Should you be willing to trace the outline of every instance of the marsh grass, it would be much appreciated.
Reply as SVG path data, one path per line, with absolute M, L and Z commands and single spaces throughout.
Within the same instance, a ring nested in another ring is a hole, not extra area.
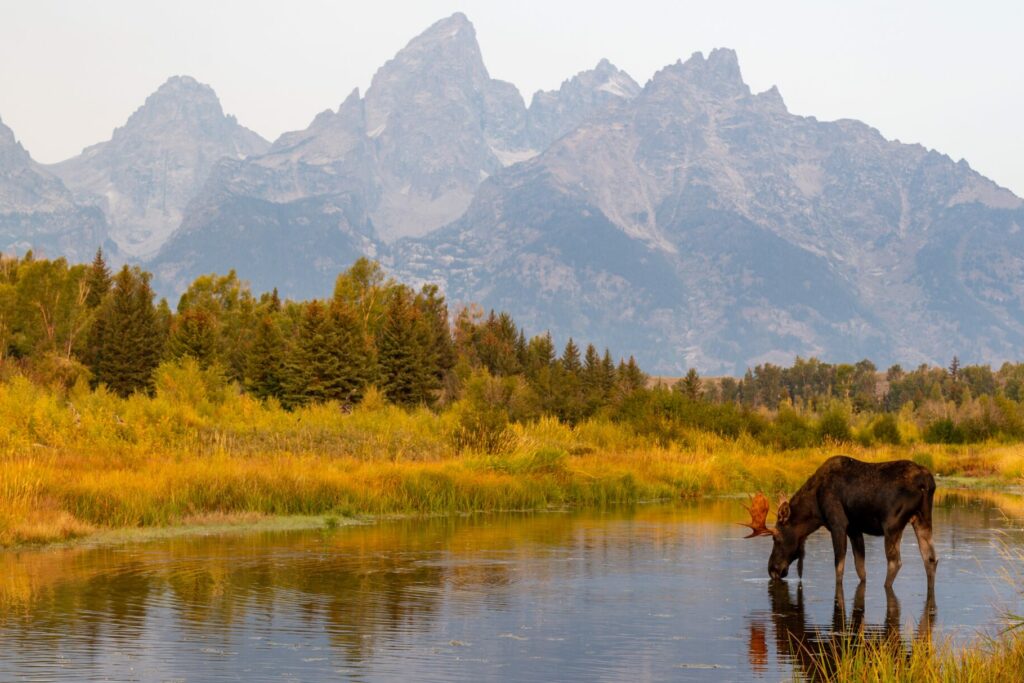
M 624 424 L 596 419 L 572 427 L 550 417 L 506 426 L 500 448 L 480 451 L 460 437 L 460 411 L 403 410 L 388 404 L 373 389 L 351 413 L 330 402 L 287 412 L 273 401 L 263 403 L 187 365 L 160 367 L 154 396 L 120 397 L 80 385 L 67 392 L 51 390 L 16 374 L 0 384 L 0 545 L 66 540 L 106 529 L 177 525 L 206 517 L 258 515 L 333 515 L 460 512 L 604 505 L 759 490 L 771 492 L 792 491 L 828 456 L 840 451 L 873 461 L 907 456 L 932 467 L 938 474 L 977 477 L 1008 483 L 1019 481 L 1024 471 L 1024 446 L 839 445 L 780 451 L 746 436 L 734 438 L 685 429 L 673 441 L 639 433 Z
M 958 648 L 947 642 L 935 643 L 929 640 L 916 643 L 909 649 L 898 643 L 887 641 L 848 640 L 837 646 L 808 671 L 800 671 L 800 676 L 813 680 L 900 683 L 945 683 L 949 682 L 1004 683 L 1021 680 L 1021 673 L 1024 669 L 1024 637 L 1013 633 L 1005 633 L 996 637 L 983 638 L 974 644 Z

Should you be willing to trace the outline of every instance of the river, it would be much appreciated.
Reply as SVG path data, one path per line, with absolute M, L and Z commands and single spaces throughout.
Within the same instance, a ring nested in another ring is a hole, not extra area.
M 882 587 L 886 567 L 880 539 L 867 539 L 868 585 L 860 592 L 850 562 L 843 594 L 834 593 L 830 537 L 820 531 L 808 541 L 805 579 L 769 584 L 766 568 L 770 539 L 743 539 L 741 500 L 730 499 L 596 511 L 499 514 L 395 520 L 328 530 L 233 533 L 101 546 L 0 552 L 0 680 L 166 681 L 503 680 L 614 681 L 787 679 L 806 671 L 850 630 L 896 641 L 905 650 L 927 636 L 963 643 L 1000 628 L 1006 610 L 1021 612 L 1021 585 L 1008 554 L 1024 549 L 1024 537 L 991 501 L 945 495 L 935 513 L 935 542 L 940 559 L 934 604 L 926 599 L 924 574 L 912 532 L 903 537 L 903 568 L 890 595 Z

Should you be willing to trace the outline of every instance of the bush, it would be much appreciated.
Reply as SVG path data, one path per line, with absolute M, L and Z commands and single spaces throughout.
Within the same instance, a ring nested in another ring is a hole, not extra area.
M 833 405 L 826 410 L 820 418 L 817 427 L 818 437 L 823 442 L 831 441 L 834 442 L 848 442 L 852 440 L 851 430 L 849 420 L 845 410 L 840 405 Z
M 935 444 L 963 444 L 965 440 L 963 431 L 956 425 L 952 419 L 946 418 L 942 418 L 931 422 L 925 430 L 924 439 L 926 443 Z
M 463 398 L 453 406 L 456 417 L 454 432 L 452 436 L 454 445 L 460 450 L 494 454 L 508 452 L 514 448 L 516 439 L 509 427 L 509 412 L 516 396 L 515 380 L 491 377 L 486 371 L 478 371 L 473 374 L 466 384 Z
M 875 441 L 893 445 L 898 445 L 902 443 L 901 435 L 896 417 L 888 412 L 878 417 L 871 426 L 871 434 Z
M 815 431 L 807 419 L 799 414 L 791 407 L 787 405 L 782 405 L 773 424 L 761 435 L 759 440 L 781 449 L 793 449 L 813 446 L 817 439 Z

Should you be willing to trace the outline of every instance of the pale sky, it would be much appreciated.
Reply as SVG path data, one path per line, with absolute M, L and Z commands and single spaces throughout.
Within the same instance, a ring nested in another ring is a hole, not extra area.
M 0 0 L 0 116 L 36 159 L 49 164 L 77 154 L 83 147 L 106 139 L 168 76 L 185 73 L 213 86 L 227 111 L 271 141 L 284 131 L 305 128 L 317 112 L 337 106 L 354 86 L 364 91 L 376 69 L 429 24 L 456 11 L 464 11 L 475 26 L 490 75 L 516 84 L 527 103 L 535 90 L 556 88 L 562 80 L 606 57 L 643 84 L 659 67 L 718 46 L 737 50 L 743 75 L 755 92 L 777 85 L 791 111 L 821 119 L 857 118 L 879 129 L 887 137 L 921 144 L 968 162 L 977 170 L 1024 197 L 1024 2 L 868 1 L 751 1 L 555 0 L 478 1 L 474 0 L 246 1 L 178 0 L 174 2 L 38 0 Z

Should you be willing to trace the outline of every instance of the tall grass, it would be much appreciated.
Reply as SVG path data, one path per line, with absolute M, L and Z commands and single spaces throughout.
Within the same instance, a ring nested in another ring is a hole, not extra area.
M 1024 471 L 1024 446 L 832 446 L 781 452 L 747 437 L 732 438 L 690 430 L 669 441 L 609 421 L 593 420 L 571 427 L 551 418 L 507 426 L 496 452 L 476 451 L 459 438 L 459 411 L 403 410 L 387 404 L 373 390 L 353 412 L 331 403 L 287 411 L 273 402 L 261 403 L 214 375 L 188 363 L 159 369 L 155 395 L 124 398 L 80 385 L 68 392 L 53 391 L 15 375 L 0 385 L 0 545 L 65 539 L 105 528 L 170 525 L 206 515 L 408 513 L 537 508 L 607 504 L 758 490 L 793 491 L 823 459 L 840 450 L 871 461 L 910 456 L 941 474 L 985 477 L 1004 482 L 1019 481 Z
M 800 671 L 801 675 L 813 680 L 909 683 L 944 683 L 948 682 L 1001 683 L 1021 680 L 1024 669 L 1024 637 L 1008 633 L 999 637 L 991 638 L 958 649 L 947 643 L 918 642 L 908 652 L 898 642 L 855 640 L 844 642 L 806 671 Z

